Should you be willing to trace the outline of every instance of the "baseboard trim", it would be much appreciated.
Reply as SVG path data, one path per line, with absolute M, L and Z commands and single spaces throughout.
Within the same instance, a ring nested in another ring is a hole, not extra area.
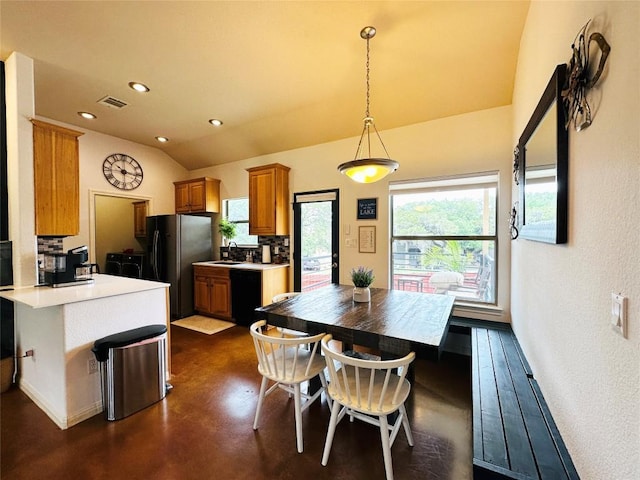
M 59 415 L 53 408 L 39 393 L 30 383 L 22 379 L 20 379 L 18 383 L 19 388 L 55 423 L 59 428 L 64 430 L 68 428 L 67 421 L 67 417 L 63 415 Z
M 62 415 L 55 411 L 53 407 L 48 403 L 30 383 L 21 379 L 18 383 L 19 388 L 61 429 L 65 430 L 83 421 L 103 412 L 102 401 L 98 401 L 81 410 L 70 415 Z

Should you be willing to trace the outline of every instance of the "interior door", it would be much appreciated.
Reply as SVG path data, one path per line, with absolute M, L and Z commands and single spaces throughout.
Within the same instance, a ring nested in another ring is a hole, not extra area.
M 339 281 L 339 190 L 327 190 L 325 191 L 294 193 L 294 243 L 293 248 L 294 270 L 294 290 L 299 292 L 318 288 Z

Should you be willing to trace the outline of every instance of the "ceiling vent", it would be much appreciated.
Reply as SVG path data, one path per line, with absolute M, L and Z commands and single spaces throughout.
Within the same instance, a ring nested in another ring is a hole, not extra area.
M 96 102 L 97 103 L 110 108 L 119 109 L 126 107 L 128 104 L 125 102 L 111 96 L 106 96 Z

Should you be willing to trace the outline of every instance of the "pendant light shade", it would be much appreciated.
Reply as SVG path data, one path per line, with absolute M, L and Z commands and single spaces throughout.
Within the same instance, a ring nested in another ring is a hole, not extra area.
M 384 158 L 368 158 L 347 162 L 342 164 L 337 168 L 340 172 L 348 176 L 353 180 L 359 183 L 373 183 L 383 178 L 397 169 L 399 165 L 398 162 Z
M 360 36 L 367 41 L 366 60 L 366 109 L 363 130 L 358 145 L 354 160 L 342 164 L 338 166 L 339 172 L 345 174 L 353 180 L 360 183 L 373 183 L 383 178 L 396 170 L 399 166 L 398 162 L 390 159 L 389 155 L 375 126 L 373 117 L 370 116 L 369 107 L 370 92 L 369 77 L 369 40 L 374 37 L 376 33 L 376 29 L 371 26 L 361 29 Z M 386 157 L 372 157 L 371 128 L 375 134 L 374 141 L 377 139 L 380 145 L 379 149 L 386 154 Z

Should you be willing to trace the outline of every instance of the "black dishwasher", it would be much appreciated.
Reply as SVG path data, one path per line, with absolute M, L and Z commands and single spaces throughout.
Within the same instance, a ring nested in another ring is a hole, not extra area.
M 261 285 L 261 272 L 248 270 L 234 269 L 230 269 L 232 305 L 232 316 L 238 325 L 249 326 L 255 321 L 254 312 L 255 308 L 262 306 L 261 297 L 262 286 Z

